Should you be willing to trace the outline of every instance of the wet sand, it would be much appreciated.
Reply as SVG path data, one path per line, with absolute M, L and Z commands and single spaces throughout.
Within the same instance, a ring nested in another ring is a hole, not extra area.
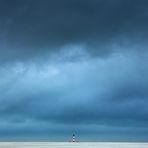
M 0 142 L 0 148 L 148 148 L 148 143 L 128 143 L 112 142 L 82 142 L 76 143 L 60 142 Z

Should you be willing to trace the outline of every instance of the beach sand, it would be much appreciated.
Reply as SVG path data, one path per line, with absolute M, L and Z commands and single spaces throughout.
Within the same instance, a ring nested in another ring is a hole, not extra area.
M 81 142 L 77 143 L 61 142 L 0 142 L 0 148 L 148 148 L 148 143 L 128 143 L 112 142 Z

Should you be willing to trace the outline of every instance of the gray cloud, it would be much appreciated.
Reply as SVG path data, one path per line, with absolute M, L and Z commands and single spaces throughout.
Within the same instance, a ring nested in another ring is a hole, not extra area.
M 148 94 L 147 90 L 148 86 L 148 67 L 147 34 L 148 36 L 147 27 L 148 23 L 147 18 L 148 14 L 147 9 L 148 4 L 146 0 L 127 0 L 89 0 L 81 1 L 75 0 L 51 1 L 45 0 L 41 1 L 27 0 L 16 0 L 12 1 L 8 0 L 1 0 L 0 3 L 0 98 L 0 140 L 66 140 L 71 133 L 77 133 L 84 140 L 93 140 L 142 141 L 146 141 L 148 134 L 148 111 L 147 107 L 148 99 Z
M 137 131 L 147 129 L 148 118 L 147 101 L 148 94 L 147 91 L 148 84 L 147 73 L 148 75 L 147 66 L 147 60 L 142 59 L 138 56 L 134 56 L 128 53 L 126 54 L 116 54 L 109 57 L 111 58 L 103 59 L 93 58 L 87 60 L 74 62 L 52 63 L 48 62 L 41 66 L 37 64 L 30 64 L 29 66 L 24 63 L 17 63 L 1 70 L 1 83 L 3 80 L 3 84 L 0 87 L 2 91 L 1 94 L 1 107 L 0 111 L 1 117 L 1 121 L 9 123 L 9 126 L 16 125 L 20 126 L 20 130 L 15 127 L 20 133 L 26 129 L 28 134 L 31 133 L 34 135 L 32 139 L 37 138 L 34 134 L 36 133 L 42 132 L 41 139 L 47 138 L 47 132 L 65 131 L 62 133 L 66 135 L 76 130 L 81 136 L 84 133 L 92 133 L 96 134 L 100 132 L 105 135 L 110 132 L 114 133 L 116 138 L 116 134 L 124 132 L 131 134 L 131 135 Z M 127 136 L 123 137 L 121 135 L 120 140 L 126 140 Z M 141 137 L 135 137 L 135 140 L 140 139 L 144 136 L 141 133 Z M 28 124 L 34 125 L 32 131 Z M 44 124 L 43 128 L 37 125 Z M 88 129 L 82 127 L 87 125 Z M 4 131 L 9 131 L 9 129 L 5 129 Z M 11 132 L 14 134 L 15 130 Z M 94 127 L 97 131 L 95 132 Z
M 12 2 L 9 0 L 2 0 L 0 3 L 0 15 L 0 39 L 1 49 L 0 53 L 1 57 L 1 62 L 4 62 L 20 60 L 24 60 L 43 55 L 54 53 L 60 50 L 63 46 L 68 45 L 79 44 L 83 45 L 88 52 L 94 55 L 98 55 L 103 56 L 108 55 L 114 52 L 114 48 L 110 48 L 110 46 L 115 45 L 123 46 L 128 47 L 130 46 L 139 47 L 141 51 L 147 49 L 142 45 L 147 43 L 147 27 L 148 23 L 147 18 L 147 8 L 148 4 L 146 0 L 138 1 L 139 0 L 132 1 L 134 0 L 125 1 L 121 0 L 117 1 L 99 0 L 90 0 L 84 1 L 72 0 L 70 1 L 66 0 L 62 1 L 56 0 L 52 1 L 44 0 L 42 1 L 38 0 L 36 1 L 32 0 L 30 1 L 16 0 Z

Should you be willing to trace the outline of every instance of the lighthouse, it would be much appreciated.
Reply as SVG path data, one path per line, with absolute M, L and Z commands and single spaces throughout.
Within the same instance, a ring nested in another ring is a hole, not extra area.
M 75 137 L 75 133 L 74 135 L 73 133 L 72 138 L 70 141 L 71 142 L 78 142 Z
M 76 142 L 75 138 L 75 134 L 73 134 L 72 141 L 72 142 Z

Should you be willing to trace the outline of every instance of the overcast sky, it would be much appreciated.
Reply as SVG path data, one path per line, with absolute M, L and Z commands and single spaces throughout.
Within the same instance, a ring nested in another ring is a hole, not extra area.
M 27 140 L 32 141 L 68 141 L 73 133 L 77 135 L 80 141 L 148 141 L 148 41 L 148 0 L 0 0 L 0 141 L 23 141 Z

